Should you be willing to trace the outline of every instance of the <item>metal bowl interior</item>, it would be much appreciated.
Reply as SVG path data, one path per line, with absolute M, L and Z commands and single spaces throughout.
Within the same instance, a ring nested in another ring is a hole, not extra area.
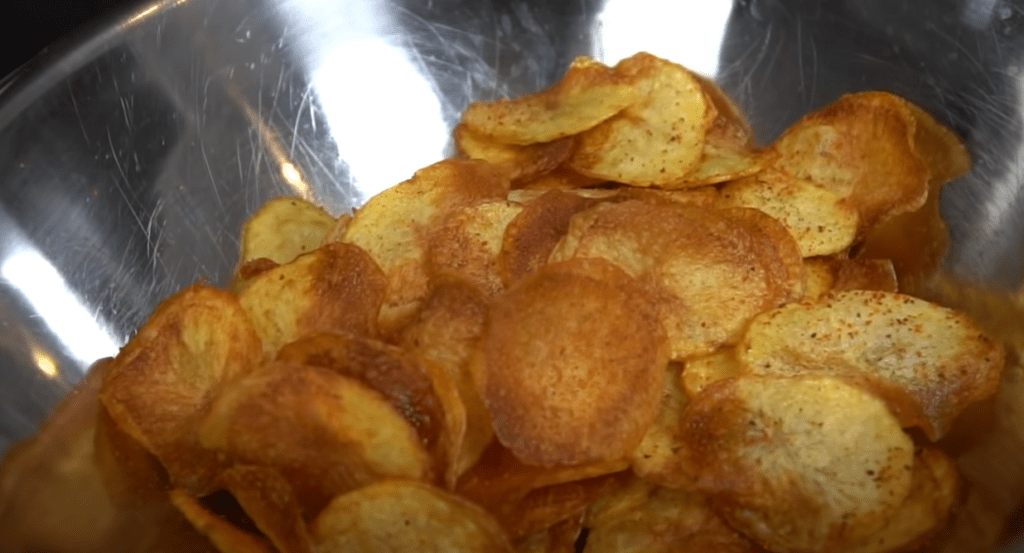
M 576 55 L 590 55 L 611 63 L 642 49 L 669 58 L 717 80 L 748 114 L 760 142 L 768 143 L 801 116 L 853 90 L 886 89 L 918 103 L 963 137 L 975 161 L 972 172 L 947 187 L 942 206 L 954 240 L 945 265 L 958 278 L 1015 291 L 1022 279 L 1024 125 L 1021 92 L 1024 81 L 1024 4 L 1010 0 L 840 0 L 818 3 L 793 0 L 716 0 L 693 5 L 652 0 L 582 0 L 554 4 L 541 0 L 162 0 L 136 5 L 106 22 L 78 33 L 0 83 L 0 454 L 33 432 L 96 359 L 114 354 L 163 298 L 200 278 L 225 285 L 235 268 L 240 226 L 266 199 L 285 194 L 301 195 L 340 213 L 452 152 L 450 132 L 467 103 L 532 92 L 555 82 Z

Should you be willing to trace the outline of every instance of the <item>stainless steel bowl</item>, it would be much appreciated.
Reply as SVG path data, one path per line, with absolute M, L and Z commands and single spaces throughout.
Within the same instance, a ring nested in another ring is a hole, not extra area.
M 769 142 L 798 117 L 852 90 L 890 89 L 926 108 L 965 138 L 975 161 L 973 172 L 948 187 L 942 203 L 954 240 L 946 267 L 961 278 L 1014 290 L 1022 278 L 1024 128 L 1021 91 L 1024 84 L 1024 4 L 1017 0 L 753 0 L 690 2 L 647 0 L 247 0 L 164 0 L 138 4 L 106 23 L 80 32 L 0 82 L 0 452 L 32 433 L 95 359 L 114 354 L 163 298 L 200 278 L 225 285 L 235 265 L 240 225 L 266 199 L 288 193 L 314 199 L 337 214 L 451 152 L 450 131 L 467 102 L 532 92 L 557 80 L 574 56 L 586 54 L 611 62 L 644 49 L 714 77 L 745 108 L 761 142 Z

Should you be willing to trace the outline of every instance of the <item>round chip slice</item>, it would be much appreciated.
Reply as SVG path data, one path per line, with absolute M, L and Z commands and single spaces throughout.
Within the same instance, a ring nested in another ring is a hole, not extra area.
M 858 544 L 883 527 L 909 494 L 915 445 L 881 401 L 862 389 L 838 379 L 825 377 L 773 378 L 746 376 L 718 381 L 693 398 L 682 417 L 684 451 L 693 470 L 697 489 L 708 495 L 717 512 L 733 526 L 768 549 L 782 553 L 841 551 L 843 547 Z
M 493 417 L 495 434 L 522 461 L 538 465 L 571 464 L 622 458 L 637 444 L 657 414 L 667 360 L 665 335 L 653 303 L 632 278 L 611 263 L 600 259 L 579 259 L 548 265 L 522 280 L 496 299 L 490 311 L 489 325 L 480 343 L 484 364 L 481 385 L 485 402 Z
M 409 481 L 382 481 L 336 497 L 318 516 L 312 525 L 311 531 L 316 550 L 325 553 L 373 553 L 396 552 L 440 553 L 512 553 L 512 548 L 505 534 L 493 517 L 479 507 L 459 497 L 426 484 Z

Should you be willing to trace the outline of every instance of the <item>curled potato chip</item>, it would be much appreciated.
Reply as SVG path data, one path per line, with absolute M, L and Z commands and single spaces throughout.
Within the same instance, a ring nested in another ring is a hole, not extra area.
M 637 90 L 620 73 L 593 59 L 581 56 L 574 60 L 565 76 L 557 83 L 548 89 L 512 100 L 501 100 L 491 103 L 473 103 L 463 112 L 462 123 L 469 129 L 500 142 L 511 144 L 527 144 L 542 143 L 577 134 L 593 127 L 637 101 Z
M 546 529 L 516 540 L 513 545 L 517 553 L 577 553 L 576 543 L 582 531 L 582 515 L 568 518 Z
M 674 488 L 692 487 L 692 475 L 683 464 L 685 460 L 680 456 L 681 442 L 681 419 L 683 410 L 689 401 L 683 389 L 679 365 L 671 362 L 666 368 L 666 379 L 660 403 L 657 419 L 648 429 L 640 443 L 630 455 L 631 467 L 634 473 L 648 482 Z
M 720 380 L 745 374 L 747 370 L 737 359 L 734 347 L 725 347 L 707 355 L 693 358 L 686 361 L 682 374 L 682 383 L 688 397 L 693 397 L 709 385 Z
M 273 268 L 253 278 L 238 297 L 262 339 L 264 351 L 271 353 L 287 343 L 309 334 L 324 331 L 345 332 L 366 336 L 376 336 L 378 312 L 386 293 L 387 282 L 385 276 L 372 258 L 359 248 L 350 244 L 332 243 L 301 256 L 290 263 Z
M 197 499 L 184 490 L 176 489 L 169 492 L 170 501 L 187 520 L 201 533 L 207 537 L 220 553 L 273 553 L 274 548 L 267 540 L 242 530 L 227 520 L 210 511 Z
M 953 460 L 936 448 L 922 448 L 917 452 L 911 479 L 911 488 L 908 496 L 884 528 L 860 544 L 844 551 L 855 553 L 882 553 L 912 550 L 925 544 L 933 537 L 950 516 L 959 498 L 959 478 Z
M 480 346 L 484 364 L 483 380 L 479 382 L 485 403 L 493 416 L 496 437 L 524 462 L 545 466 L 607 460 L 623 457 L 637 444 L 656 415 L 667 360 L 665 336 L 652 302 L 631 277 L 612 264 L 600 259 L 578 259 L 546 266 L 516 284 L 496 299 Z
M 495 200 L 474 203 L 455 209 L 430 232 L 427 259 L 427 270 L 431 276 L 452 275 L 459 277 L 473 284 L 486 293 L 495 294 L 504 288 L 499 269 L 498 260 L 507 226 L 523 209 L 520 204 L 503 200 Z
M 553 262 L 573 258 L 603 258 L 611 261 L 635 278 L 658 301 L 659 316 L 668 334 L 671 357 L 676 360 L 707 353 L 724 344 L 735 343 L 749 320 L 757 314 L 803 294 L 803 267 L 796 244 L 782 225 L 761 212 L 746 208 L 713 209 L 672 202 L 630 201 L 599 203 L 573 217 L 568 231 L 548 259 Z
M 499 142 L 474 132 L 463 123 L 455 127 L 453 134 L 460 151 L 468 158 L 484 160 L 500 166 L 506 170 L 513 186 L 533 180 L 552 171 L 569 157 L 575 142 L 570 136 L 553 141 L 524 145 L 510 144 Z
M 419 170 L 413 177 L 375 196 L 355 213 L 341 240 L 360 247 L 374 259 L 387 277 L 388 285 L 378 320 L 379 328 L 385 335 L 395 332 L 408 322 L 429 290 L 429 278 L 425 267 L 427 246 L 422 234 L 436 222 L 443 220 L 453 209 L 481 200 L 506 198 L 510 182 L 500 168 L 484 161 L 468 160 L 446 160 Z
M 696 171 L 686 179 L 691 185 L 720 183 L 750 175 L 762 169 L 771 157 L 754 149 L 753 136 L 749 123 L 736 104 L 712 81 L 697 74 L 694 74 L 714 114 L 706 134 L 702 161 Z
M 810 258 L 805 260 L 804 266 L 807 277 L 807 283 L 804 299 L 809 300 L 820 298 L 830 291 L 865 290 L 873 290 L 887 292 L 897 292 L 899 287 L 892 262 L 888 259 L 852 258 L 841 255 Z
M 698 491 L 707 494 L 714 508 L 729 524 L 771 551 L 783 552 L 835 551 L 861 542 L 882 528 L 909 494 L 915 446 L 883 403 L 868 392 L 838 379 L 825 377 L 781 378 L 745 376 L 718 381 L 693 398 L 683 414 L 683 441 Z
M 198 426 L 199 442 L 237 464 L 259 465 L 277 468 L 293 486 L 306 515 L 317 513 L 334 495 L 386 477 L 432 480 L 431 460 L 414 429 L 381 394 L 358 381 L 319 367 L 278 362 L 269 364 L 226 387 L 214 401 L 209 412 Z
M 376 553 L 386 551 L 415 551 L 425 553 L 511 553 L 512 549 L 505 534 L 492 516 L 479 507 L 457 496 L 420 482 L 388 480 L 369 485 L 337 497 L 319 514 L 310 528 L 317 551 L 328 553 Z
M 897 214 L 916 210 L 923 205 L 928 194 L 929 169 L 919 154 L 915 138 L 917 119 L 904 103 L 892 94 L 877 92 L 847 94 L 833 104 L 806 116 L 787 130 L 772 146 L 779 156 L 772 166 L 794 176 L 820 184 L 846 200 L 857 210 L 859 217 L 858 236 L 862 236 L 877 224 Z
M 769 170 L 726 184 L 721 190 L 721 205 L 728 207 L 749 207 L 761 210 L 782 222 L 797 241 L 802 256 L 806 257 L 832 254 L 845 250 L 853 243 L 858 227 L 858 212 L 842 198 L 825 187 L 775 171 Z
M 260 532 L 269 539 L 279 553 L 310 553 L 312 545 L 298 500 L 291 485 L 275 468 L 258 466 L 235 465 L 218 475 L 218 481 L 235 499 Z
M 577 135 L 577 146 L 567 163 L 570 168 L 585 175 L 637 186 L 666 186 L 679 183 L 699 167 L 702 160 L 706 132 L 713 119 L 713 111 L 698 82 L 691 72 L 679 65 L 646 53 L 639 53 L 618 63 L 614 70 L 635 88 L 640 97 L 619 114 Z
M 738 359 L 754 374 L 785 375 L 812 373 L 837 375 L 857 382 L 883 397 L 905 426 L 919 426 L 933 440 L 941 437 L 964 408 L 995 393 L 1003 366 L 1001 349 L 966 315 L 910 296 L 876 291 L 846 291 L 829 294 L 817 301 L 792 304 L 760 315 L 752 321 L 742 342 L 737 348 Z
M 568 519 L 574 519 L 584 514 L 587 508 L 597 499 L 622 485 L 628 474 L 623 472 L 548 486 L 531 491 L 520 502 L 503 504 L 496 513 L 496 517 L 512 539 L 519 539 L 555 525 Z
M 231 293 L 195 284 L 173 296 L 160 305 L 136 336 L 120 352 L 105 375 L 99 398 L 104 407 L 121 430 L 156 456 L 166 469 L 172 485 L 198 493 L 205 490 L 218 466 L 217 459 L 197 442 L 194 430 L 215 395 L 229 382 L 251 371 L 259 362 L 262 350 L 260 338 L 238 300 Z
M 298 197 L 279 197 L 266 202 L 243 226 L 241 236 L 241 263 L 243 264 L 259 259 L 269 259 L 278 264 L 288 263 L 300 255 L 311 251 L 319 247 L 336 222 L 335 218 L 319 207 Z

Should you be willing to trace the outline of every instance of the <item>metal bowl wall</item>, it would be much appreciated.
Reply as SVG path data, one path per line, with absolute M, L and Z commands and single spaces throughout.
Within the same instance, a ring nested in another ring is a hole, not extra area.
M 961 278 L 1015 290 L 1022 278 L 1022 85 L 1024 81 L 1024 4 L 1015 0 L 752 0 L 693 2 L 646 0 L 472 0 L 168 0 L 136 5 L 104 23 L 84 30 L 0 82 L 0 453 L 31 434 L 95 359 L 114 354 L 163 298 L 200 278 L 225 285 L 235 267 L 240 226 L 267 198 L 293 193 L 321 203 L 337 214 L 411 175 L 414 170 L 451 153 L 450 131 L 468 102 L 529 93 L 555 82 L 576 55 L 591 55 L 610 63 L 643 49 L 715 78 L 749 115 L 759 141 L 768 143 L 799 117 L 853 90 L 892 90 L 924 107 L 965 138 L 974 159 L 974 170 L 945 189 L 942 206 L 954 240 L 946 267 Z

